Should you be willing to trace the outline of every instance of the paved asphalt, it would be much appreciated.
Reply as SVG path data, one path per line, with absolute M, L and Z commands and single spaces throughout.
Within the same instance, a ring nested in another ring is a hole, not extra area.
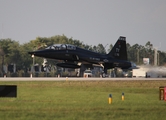
M 118 81 L 129 80 L 129 81 L 136 80 L 165 80 L 166 82 L 166 78 L 94 78 L 96 77 L 88 78 L 82 78 L 66 77 L 59 77 L 61 78 L 53 77 L 31 77 L 33 78 L 29 77 L 8 77 L 4 78 L 2 77 L 1 76 L 0 81 L 105 81 L 103 80 L 110 81 L 116 81 L 120 80 Z

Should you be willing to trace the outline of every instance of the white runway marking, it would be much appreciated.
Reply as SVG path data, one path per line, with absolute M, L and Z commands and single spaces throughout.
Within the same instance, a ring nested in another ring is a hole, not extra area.
M 94 77 L 90 78 L 81 78 L 67 77 L 69 78 L 63 77 L 58 78 L 56 77 L 32 77 L 34 78 L 26 77 L 7 77 L 5 78 L 0 78 L 0 81 L 121 81 L 130 80 L 128 81 L 137 80 L 166 80 L 166 78 L 92 78 Z

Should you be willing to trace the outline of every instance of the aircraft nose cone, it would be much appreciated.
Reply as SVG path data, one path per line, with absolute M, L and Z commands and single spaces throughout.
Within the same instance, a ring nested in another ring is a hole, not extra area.
M 35 51 L 28 52 L 28 54 L 29 54 L 40 57 L 45 57 L 46 54 L 47 56 L 47 51 L 43 50 L 39 50 Z
M 29 52 L 27 53 L 33 55 L 37 56 L 42 54 L 42 51 L 31 51 L 33 52 Z
M 29 52 L 27 53 L 33 55 L 35 52 Z

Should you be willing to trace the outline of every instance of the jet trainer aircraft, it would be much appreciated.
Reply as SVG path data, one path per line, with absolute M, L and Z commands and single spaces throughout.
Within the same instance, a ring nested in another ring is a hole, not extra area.
M 55 44 L 48 47 L 46 49 L 29 52 L 29 54 L 36 56 L 45 58 L 62 60 L 65 62 L 59 63 L 56 65 L 62 67 L 67 68 L 80 68 L 82 64 L 83 65 L 87 65 L 87 64 L 91 65 L 95 64 L 100 65 L 104 68 L 104 73 L 107 74 L 107 69 L 109 69 L 117 67 L 123 69 L 133 69 L 137 68 L 135 64 L 127 60 L 126 40 L 126 37 L 120 36 L 119 38 L 113 47 L 111 51 L 107 54 L 102 54 L 88 50 L 82 48 L 69 44 Z

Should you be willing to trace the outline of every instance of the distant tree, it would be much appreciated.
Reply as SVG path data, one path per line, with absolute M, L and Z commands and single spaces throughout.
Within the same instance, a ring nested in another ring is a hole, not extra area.
M 108 50 L 107 51 L 108 53 L 112 50 L 113 46 L 114 45 L 110 44 Z
M 145 45 L 145 57 L 149 58 L 150 60 L 150 64 L 152 64 L 153 66 L 154 60 L 154 55 L 153 44 L 149 43 L 151 42 L 149 40 Z
M 149 40 L 145 45 L 146 48 L 149 49 L 153 49 L 153 44 L 149 43 L 151 42 Z
M 97 47 L 98 46 L 93 46 L 92 50 L 93 49 L 92 51 L 97 52 L 98 52 Z

